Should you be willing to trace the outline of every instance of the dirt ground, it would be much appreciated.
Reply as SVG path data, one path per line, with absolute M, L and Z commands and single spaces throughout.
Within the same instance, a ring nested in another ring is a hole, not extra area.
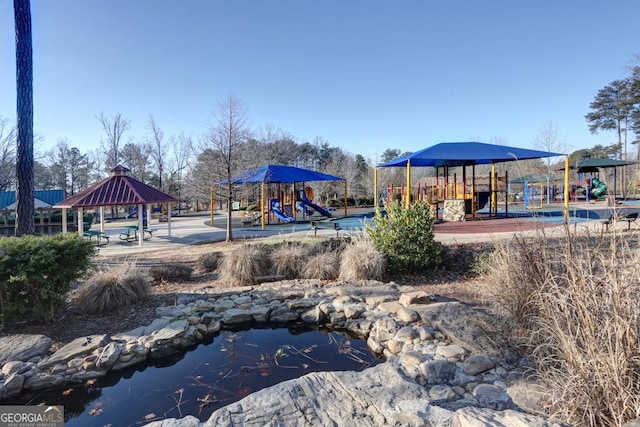
M 95 334 L 107 334 L 111 335 L 127 331 L 152 322 L 156 317 L 156 307 L 174 305 L 176 293 L 187 292 L 192 293 L 207 288 L 223 287 L 227 285 L 220 281 L 217 273 L 200 273 L 194 269 L 192 280 L 182 283 L 162 283 L 153 285 L 150 297 L 129 306 L 120 307 L 113 311 L 100 314 L 82 314 L 70 304 L 56 312 L 55 321 L 44 324 L 28 321 L 24 321 L 8 324 L 0 335 L 20 334 L 41 334 L 52 338 L 55 347 L 58 348 L 78 337 Z M 414 286 L 436 296 L 441 300 L 454 299 L 473 304 L 482 304 L 482 299 L 477 291 L 479 288 L 478 279 L 467 279 L 454 274 L 442 273 L 430 278 L 417 276 L 409 277 L 400 277 L 392 279 L 398 284 Z M 151 266 L 169 262 L 185 263 L 194 266 L 198 257 L 207 252 L 220 251 L 229 251 L 244 243 L 240 242 L 225 243 L 221 242 L 152 252 L 138 255 L 134 260 L 120 257 L 99 258 L 98 262 L 103 265 L 126 261 L 134 261 L 142 266 Z

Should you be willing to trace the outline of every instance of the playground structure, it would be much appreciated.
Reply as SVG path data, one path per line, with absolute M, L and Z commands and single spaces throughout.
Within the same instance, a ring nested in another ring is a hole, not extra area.
M 292 223 L 298 221 L 299 212 L 303 220 L 331 218 L 332 214 L 326 209 L 315 203 L 313 199 L 313 189 L 304 183 L 315 181 L 344 181 L 344 215 L 347 216 L 347 183 L 343 178 L 291 166 L 279 165 L 266 165 L 247 171 L 235 177 L 231 181 L 234 185 L 245 184 L 261 184 L 258 196 L 254 186 L 253 197 L 247 198 L 246 203 L 255 201 L 260 213 L 252 218 L 259 218 L 263 230 L 267 224 L 278 223 Z M 213 191 L 211 197 L 211 206 L 213 206 Z M 228 184 L 225 179 L 219 184 Z M 211 220 L 213 224 L 213 213 Z
M 456 168 L 444 167 L 440 168 L 436 167 L 436 176 L 421 180 L 411 187 L 404 185 L 396 186 L 389 184 L 385 187 L 384 198 L 387 204 L 394 200 L 404 200 L 408 197 L 412 200 L 420 200 L 432 205 L 437 216 L 437 209 L 447 201 L 457 200 L 463 202 L 465 214 L 471 214 L 474 218 L 476 212 L 490 204 L 489 215 L 497 215 L 498 201 L 505 201 L 505 210 L 508 211 L 507 196 L 508 171 L 500 177 L 494 169 L 493 174 L 486 176 L 475 176 L 475 166 L 471 166 L 472 174 L 468 175 L 467 165 Z M 462 174 L 458 174 L 460 167 Z

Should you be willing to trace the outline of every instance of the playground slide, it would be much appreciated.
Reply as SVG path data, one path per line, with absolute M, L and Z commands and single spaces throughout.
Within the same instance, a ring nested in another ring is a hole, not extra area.
M 328 217 L 332 217 L 331 213 L 324 209 L 318 206 L 313 203 L 308 199 L 304 190 L 298 190 L 297 193 L 297 201 L 301 203 L 304 206 L 306 206 L 324 216 Z
M 271 200 L 271 210 L 276 217 L 280 220 L 288 223 L 297 221 L 296 220 L 296 219 L 292 217 L 285 214 L 280 208 L 279 202 L 278 199 L 275 199 Z
M 596 178 L 593 178 L 592 181 L 593 187 L 591 191 L 591 193 L 594 197 L 598 198 L 602 198 L 607 192 L 607 186 L 602 182 Z

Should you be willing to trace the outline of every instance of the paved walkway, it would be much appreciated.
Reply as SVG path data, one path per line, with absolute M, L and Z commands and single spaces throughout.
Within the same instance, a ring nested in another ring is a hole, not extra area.
M 133 221 L 106 224 L 105 233 L 111 237 L 108 245 L 99 246 L 99 255 L 108 256 L 136 255 L 140 253 L 203 243 L 224 241 L 226 236 L 225 225 L 227 220 L 223 214 L 216 214 L 214 218 L 214 227 L 209 226 L 210 214 L 206 212 L 196 215 L 186 215 L 172 218 L 170 237 L 168 231 L 168 223 L 152 220 L 150 226 L 154 230 L 152 239 L 144 240 L 142 247 L 136 242 L 128 242 L 119 239 L 119 233 L 125 230 L 125 226 L 133 224 Z M 495 218 L 455 223 L 435 224 L 435 239 L 443 243 L 464 243 L 488 241 L 512 237 L 514 233 L 534 233 L 544 227 L 547 236 L 560 235 L 565 232 L 561 219 L 554 220 L 530 218 Z M 337 231 L 332 227 L 333 223 L 325 223 L 315 231 L 307 221 L 293 224 L 268 225 L 264 231 L 258 226 L 241 226 L 239 219 L 235 219 L 233 233 L 234 241 L 274 236 L 296 236 L 296 238 L 316 236 L 327 237 L 342 236 L 354 230 L 344 229 Z M 602 230 L 602 218 L 608 217 L 610 209 L 603 206 L 586 205 L 571 207 L 575 210 L 584 210 L 588 212 L 587 218 L 579 218 L 570 222 L 572 229 Z M 638 207 L 625 207 L 621 211 L 637 211 Z M 342 224 L 357 224 L 357 220 L 343 220 Z M 613 229 L 621 227 L 626 228 L 627 224 L 617 224 Z M 640 227 L 640 222 L 631 229 Z M 98 225 L 93 225 L 92 229 L 98 229 Z

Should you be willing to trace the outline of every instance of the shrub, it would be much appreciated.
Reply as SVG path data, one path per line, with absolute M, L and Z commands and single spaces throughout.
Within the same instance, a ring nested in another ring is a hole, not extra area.
M 242 286 L 247 285 L 257 284 L 259 279 L 269 275 L 270 265 L 269 251 L 263 245 L 245 245 L 233 251 L 226 256 L 221 266 L 221 279 L 228 282 L 233 285 L 238 285 Z
M 348 281 L 358 280 L 381 279 L 385 270 L 385 262 L 383 254 L 378 250 L 365 233 L 351 240 L 350 244 L 346 246 L 341 256 L 339 272 L 339 278 Z
M 442 248 L 440 244 L 434 240 L 433 221 L 432 210 L 428 204 L 420 201 L 413 203 L 406 209 L 397 201 L 392 201 L 387 208 L 387 215 L 383 216 L 380 212 L 376 213 L 372 222 L 367 222 L 365 226 L 367 233 L 378 249 L 384 254 L 388 270 L 393 273 L 406 273 L 411 272 L 422 273 L 426 270 L 430 271 L 435 269 L 440 265 Z
M 0 311 L 2 327 L 7 320 L 12 320 L 24 314 L 31 314 L 42 320 L 48 318 L 53 319 L 55 309 L 63 304 L 71 288 L 72 283 L 83 276 L 91 266 L 91 260 L 97 250 L 93 243 L 75 234 L 66 235 L 58 234 L 49 236 L 32 236 L 0 238 Z
M 640 254 L 617 234 L 606 236 L 577 235 L 566 230 L 566 238 L 558 240 L 547 239 L 542 232 L 534 238 L 517 237 L 511 242 L 499 244 L 490 264 L 491 273 L 488 277 L 490 295 L 505 318 L 505 323 L 515 340 L 529 351 L 538 364 L 540 375 L 550 391 L 549 403 L 554 415 L 574 425 L 597 426 L 618 426 L 639 416 L 640 400 L 640 305 Z
M 191 266 L 181 263 L 169 263 L 153 266 L 149 270 L 149 275 L 151 276 L 154 283 L 167 282 L 173 282 L 190 281 L 194 269 Z
M 272 269 L 273 273 L 277 278 L 286 280 L 299 278 L 307 256 L 308 254 L 308 249 L 300 244 L 293 243 L 285 245 L 272 252 L 272 258 L 273 264 Z
M 127 306 L 147 297 L 150 292 L 150 285 L 148 276 L 133 263 L 126 263 L 100 271 L 91 276 L 74 294 L 73 299 L 78 310 L 88 314 L 106 312 L 122 306 Z
M 338 278 L 339 268 L 339 255 L 335 252 L 327 252 L 318 253 L 309 257 L 306 262 L 302 270 L 302 276 L 308 279 L 331 280 Z
M 216 270 L 220 265 L 223 258 L 223 254 L 217 251 L 213 251 L 202 255 L 197 259 L 196 264 L 197 269 L 202 272 L 212 272 Z

